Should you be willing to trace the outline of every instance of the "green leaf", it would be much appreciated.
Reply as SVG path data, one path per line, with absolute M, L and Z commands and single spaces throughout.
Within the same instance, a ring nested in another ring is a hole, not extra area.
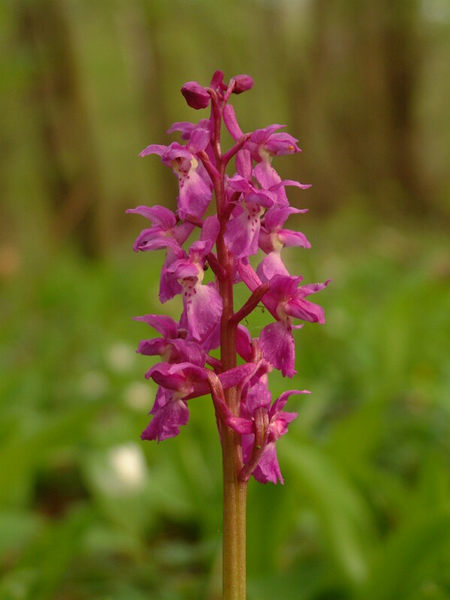
M 283 440 L 279 447 L 281 462 L 289 466 L 290 472 L 287 478 L 291 485 L 295 485 L 297 494 L 306 498 L 318 515 L 322 528 L 322 533 L 327 549 L 344 576 L 351 583 L 358 584 L 366 578 L 368 569 L 368 558 L 370 541 L 374 537 L 372 525 L 367 508 L 362 498 L 329 457 L 318 449 L 294 439 Z
M 77 555 L 82 538 L 93 520 L 93 512 L 84 506 L 75 509 L 63 520 L 47 527 L 34 543 L 32 543 L 14 571 L 9 574 L 0 587 L 0 598 L 33 598 L 33 600 L 50 600 L 57 589 L 68 569 L 72 558 Z
M 358 596 L 358 600 L 407 600 L 415 594 L 420 586 L 429 581 L 429 576 L 435 572 L 434 566 L 440 561 L 447 565 L 447 574 L 441 573 L 446 577 L 450 571 L 450 560 L 447 553 L 450 547 L 450 510 L 446 509 L 433 513 L 431 507 L 430 513 L 423 515 L 415 521 L 409 523 L 392 536 L 382 551 L 371 573 L 371 577 Z

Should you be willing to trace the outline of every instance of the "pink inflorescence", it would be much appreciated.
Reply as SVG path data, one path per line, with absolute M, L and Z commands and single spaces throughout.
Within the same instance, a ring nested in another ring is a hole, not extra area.
M 225 85 L 222 72 L 217 70 L 207 88 L 191 80 L 180 89 L 190 107 L 197 109 L 211 108 L 211 116 L 196 123 L 176 122 L 168 131 L 181 133 L 182 143 L 173 142 L 169 145 L 149 145 L 139 155 L 157 154 L 178 178 L 179 188 L 176 213 L 163 206 L 139 206 L 126 212 L 140 214 L 150 221 L 150 226 L 139 234 L 134 245 L 134 251 L 165 249 L 165 258 L 160 277 L 159 297 L 162 303 L 177 295 L 182 296 L 183 310 L 178 323 L 168 316 L 151 314 L 135 318 L 149 324 L 160 336 L 140 341 L 138 353 L 162 358 L 145 374 L 159 385 L 149 423 L 141 439 L 160 441 L 177 435 L 189 419 L 188 400 L 207 394 L 212 394 L 219 427 L 230 427 L 240 435 L 243 461 L 240 476 L 245 481 L 252 475 L 261 483 L 283 481 L 275 449 L 276 441 L 287 432 L 289 424 L 298 414 L 283 411 L 290 395 L 310 392 L 306 390 L 289 390 L 273 401 L 268 386 L 268 373 L 275 368 L 284 376 L 291 377 L 295 374 L 295 346 L 292 331 L 303 326 L 293 320 L 324 323 L 324 312 L 320 306 L 308 300 L 308 296 L 323 289 L 328 283 L 301 285 L 302 277 L 290 274 L 282 259 L 283 248 L 291 246 L 309 248 L 310 244 L 303 233 L 284 228 L 289 216 L 307 211 L 290 206 L 286 192 L 288 185 L 307 190 L 310 186 L 291 180 L 283 180 L 272 165 L 272 157 L 300 152 L 296 138 L 280 130 L 285 126 L 275 124 L 249 133 L 242 133 L 230 101 L 232 93 L 238 94 L 252 88 L 253 80 L 247 75 L 238 75 Z M 219 244 L 231 265 L 232 285 L 243 282 L 251 292 L 250 300 L 224 324 L 224 299 L 220 291 L 226 274 L 219 255 Z M 238 367 L 224 369 L 221 360 L 211 355 L 211 351 L 221 346 L 224 327 L 236 327 L 235 352 L 240 358 Z M 252 338 L 248 330 L 240 323 L 261 301 L 274 321 L 262 329 L 259 338 Z M 225 389 L 237 389 L 240 409 L 236 415 L 227 404 Z M 223 122 L 235 144 L 223 154 L 219 140 Z M 264 253 L 255 270 L 250 263 L 249 256 Z M 225 167 L 233 160 L 237 171 L 231 176 L 225 174 Z M 213 273 L 213 281 L 204 283 L 204 274 L 208 265 Z M 216 197 L 216 215 L 209 210 L 214 192 Z M 197 232 L 196 240 L 189 245 L 188 239 Z

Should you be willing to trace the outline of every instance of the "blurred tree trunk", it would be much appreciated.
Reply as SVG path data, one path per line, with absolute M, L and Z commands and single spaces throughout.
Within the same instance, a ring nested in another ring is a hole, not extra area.
M 405 194 L 403 200 L 404 207 L 418 213 L 428 208 L 423 192 L 423 173 L 417 154 L 417 135 L 414 111 L 417 91 L 422 67 L 420 61 L 421 51 L 418 33 L 419 23 L 419 8 L 417 0 L 400 0 L 396 2 L 385 1 L 374 5 L 385 10 L 387 17 L 384 29 L 383 54 L 387 92 L 388 128 L 387 151 L 392 150 L 389 157 L 392 168 L 392 175 L 398 179 Z
M 136 6 L 136 11 L 140 18 L 134 20 L 133 27 L 134 34 L 133 39 L 132 58 L 136 63 L 136 69 L 139 74 L 137 81 L 138 91 L 146 108 L 144 119 L 150 135 L 156 137 L 149 139 L 148 143 L 168 144 L 170 141 L 166 133 L 171 123 L 166 106 L 163 82 L 165 78 L 172 76 L 167 71 L 165 58 L 162 50 L 163 44 L 159 43 L 158 35 L 165 17 L 165 9 L 163 4 L 149 3 L 144 0 L 139 0 Z M 167 191 L 167 198 L 171 199 L 167 204 L 169 208 L 173 209 L 178 191 L 176 179 L 168 168 L 159 170 L 158 178 L 163 190 Z M 151 188 L 157 187 L 153 180 Z
M 64 4 L 56 0 L 41 0 L 37 2 L 22 0 L 17 6 L 22 43 L 29 46 L 34 62 L 34 79 L 30 84 L 29 98 L 34 108 L 36 121 L 39 125 L 42 152 L 40 164 L 54 222 L 54 232 L 57 240 L 72 234 L 83 250 L 88 256 L 97 256 L 104 250 L 98 231 L 95 204 L 102 195 L 102 190 L 93 134 L 90 126 L 88 111 L 84 101 L 70 23 L 64 10 Z
M 418 34 L 419 8 L 416 0 L 381 1 L 376 3 L 353 0 L 337 0 L 331 3 L 325 0 L 311 2 L 312 38 L 310 49 L 310 64 L 314 66 L 309 78 L 310 94 L 308 107 L 310 135 L 315 131 L 317 163 L 327 161 L 328 180 L 321 183 L 318 191 L 325 197 L 365 193 L 366 197 L 376 197 L 377 207 L 390 211 L 394 202 L 405 212 L 421 212 L 427 208 L 423 190 L 423 172 L 417 157 L 417 135 L 415 117 L 416 92 L 420 81 L 420 42 Z M 318 173 L 313 175 L 314 181 L 319 177 Z

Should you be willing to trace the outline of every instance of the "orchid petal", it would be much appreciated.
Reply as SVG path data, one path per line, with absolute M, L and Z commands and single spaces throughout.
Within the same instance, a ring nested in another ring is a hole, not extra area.
M 275 207 L 267 211 L 264 217 L 264 225 L 267 230 L 270 231 L 279 229 L 292 214 L 296 214 L 308 211 L 305 209 L 301 210 L 290 206 L 280 208 Z
M 160 356 L 164 354 L 168 347 L 169 343 L 166 339 L 160 338 L 154 338 L 152 339 L 144 340 L 140 341 L 137 350 L 138 353 L 149 356 L 160 355 Z
M 296 373 L 295 368 L 295 345 L 291 330 L 283 321 L 278 321 L 263 328 L 260 337 L 260 344 L 265 359 L 277 369 L 281 370 L 283 376 L 291 377 Z
M 222 313 L 222 299 L 218 291 L 214 285 L 197 285 L 191 292 L 185 291 L 184 301 L 188 324 L 188 329 L 193 338 L 199 341 L 205 340 L 212 331 L 215 326 L 220 320 Z
M 269 161 L 263 160 L 254 167 L 254 174 L 259 184 L 266 190 L 270 189 L 274 186 L 281 182 L 281 178 L 275 169 L 271 165 Z M 283 204 L 286 205 L 288 204 L 287 199 Z
M 299 394 L 311 394 L 310 390 L 289 390 L 282 393 L 274 402 L 271 408 L 270 413 L 271 418 L 278 412 L 282 410 L 286 404 L 290 396 L 294 394 L 298 395 Z
M 266 483 L 270 482 L 276 484 L 278 481 L 283 484 L 284 483 L 277 457 L 275 443 L 274 441 L 266 446 L 256 468 L 253 472 L 253 476 L 261 483 Z
M 279 252 L 273 252 L 269 253 L 260 263 L 257 268 L 257 273 L 260 278 L 263 282 L 270 281 L 274 276 L 278 275 L 285 276 L 289 276 L 289 273 L 282 260 Z
M 176 337 L 177 333 L 177 325 L 175 321 L 168 316 L 164 315 L 150 314 L 146 314 L 146 315 L 134 317 L 134 320 L 143 322 L 147 324 L 156 330 L 160 333 L 166 338 L 172 338 Z
M 179 434 L 179 427 L 187 424 L 189 417 L 189 411 L 185 402 L 179 399 L 173 399 L 157 411 L 156 410 L 150 423 L 141 435 L 141 439 L 146 440 L 153 440 L 162 441 L 169 438 L 174 437 Z
M 212 192 L 211 187 L 199 174 L 194 168 L 190 168 L 188 177 L 179 177 L 178 213 L 180 218 L 184 219 L 190 215 L 197 217 L 202 217 L 212 198 Z
M 244 148 L 237 153 L 236 158 L 236 167 L 237 173 L 249 181 L 251 181 L 252 175 L 252 161 L 250 151 Z
M 299 231 L 294 231 L 281 229 L 278 233 L 279 238 L 283 245 L 287 247 L 294 246 L 306 248 L 310 248 L 311 244 L 303 233 Z
M 238 353 L 245 361 L 250 362 L 252 355 L 252 342 L 251 337 L 247 329 L 243 325 L 238 325 L 236 332 L 236 348 Z
M 227 104 L 223 110 L 223 116 L 224 122 L 230 134 L 236 141 L 242 138 L 244 134 L 243 133 L 237 121 L 234 109 L 231 104 Z
M 151 144 L 141 151 L 139 155 L 140 157 L 144 157 L 151 154 L 156 154 L 160 156 L 161 156 L 167 151 L 168 147 L 169 146 L 156 144 Z
M 173 212 L 165 207 L 157 205 L 150 207 L 144 205 L 140 205 L 134 209 L 127 209 L 125 213 L 133 213 L 142 215 L 164 230 L 168 230 L 176 225 L 176 218 Z

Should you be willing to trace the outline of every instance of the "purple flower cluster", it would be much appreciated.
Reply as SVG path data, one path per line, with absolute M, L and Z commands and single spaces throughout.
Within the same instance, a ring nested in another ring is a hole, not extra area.
M 292 180 L 283 180 L 272 165 L 272 157 L 300 152 L 296 139 L 281 130 L 284 126 L 275 124 L 249 133 L 242 132 L 230 102 L 231 95 L 251 89 L 254 80 L 247 75 L 239 75 L 224 84 L 222 71 L 216 71 L 208 88 L 190 81 L 180 89 L 190 107 L 197 109 L 211 108 L 211 116 L 196 123 L 176 122 L 168 131 L 181 133 L 182 143 L 173 142 L 169 145 L 149 145 L 139 156 L 156 154 L 172 169 L 179 183 L 176 214 L 164 206 L 139 206 L 128 211 L 147 218 L 151 225 L 139 234 L 134 245 L 134 251 L 165 250 L 165 260 L 161 271 L 159 297 L 162 304 L 176 295 L 182 296 L 183 310 L 178 323 L 164 315 L 149 314 L 136 319 L 151 325 L 161 336 L 141 341 L 137 350 L 142 354 L 162 357 L 145 375 L 158 384 L 151 422 L 142 434 L 143 439 L 160 441 L 177 435 L 189 419 L 188 400 L 207 394 L 212 395 L 220 432 L 229 427 L 240 435 L 242 461 L 238 476 L 245 482 L 252 474 L 260 483 L 283 481 L 276 454 L 276 441 L 287 432 L 289 424 L 298 414 L 283 411 L 290 394 L 309 393 L 305 390 L 286 391 L 273 401 L 268 386 L 268 374 L 275 368 L 289 378 L 295 374 L 295 346 L 292 330 L 301 327 L 295 320 L 324 323 L 323 309 L 306 298 L 322 289 L 329 283 L 301 285 L 302 277 L 290 274 L 283 261 L 283 248 L 291 246 L 309 248 L 310 244 L 303 233 L 284 228 L 290 215 L 307 212 L 290 206 L 286 192 L 288 185 L 306 189 L 311 187 Z M 262 329 L 259 338 L 253 338 L 241 322 L 261 301 L 274 320 Z M 233 305 L 233 285 L 244 282 L 251 293 L 247 302 L 236 312 Z M 221 147 L 221 131 L 224 124 L 235 143 L 224 153 Z M 263 255 L 255 270 L 248 259 L 261 251 Z M 234 161 L 236 170 L 232 176 L 225 173 L 230 161 Z M 213 276 L 207 284 L 204 275 L 209 266 Z M 220 347 L 220 359 L 210 354 Z M 215 209 L 210 206 L 215 196 Z

